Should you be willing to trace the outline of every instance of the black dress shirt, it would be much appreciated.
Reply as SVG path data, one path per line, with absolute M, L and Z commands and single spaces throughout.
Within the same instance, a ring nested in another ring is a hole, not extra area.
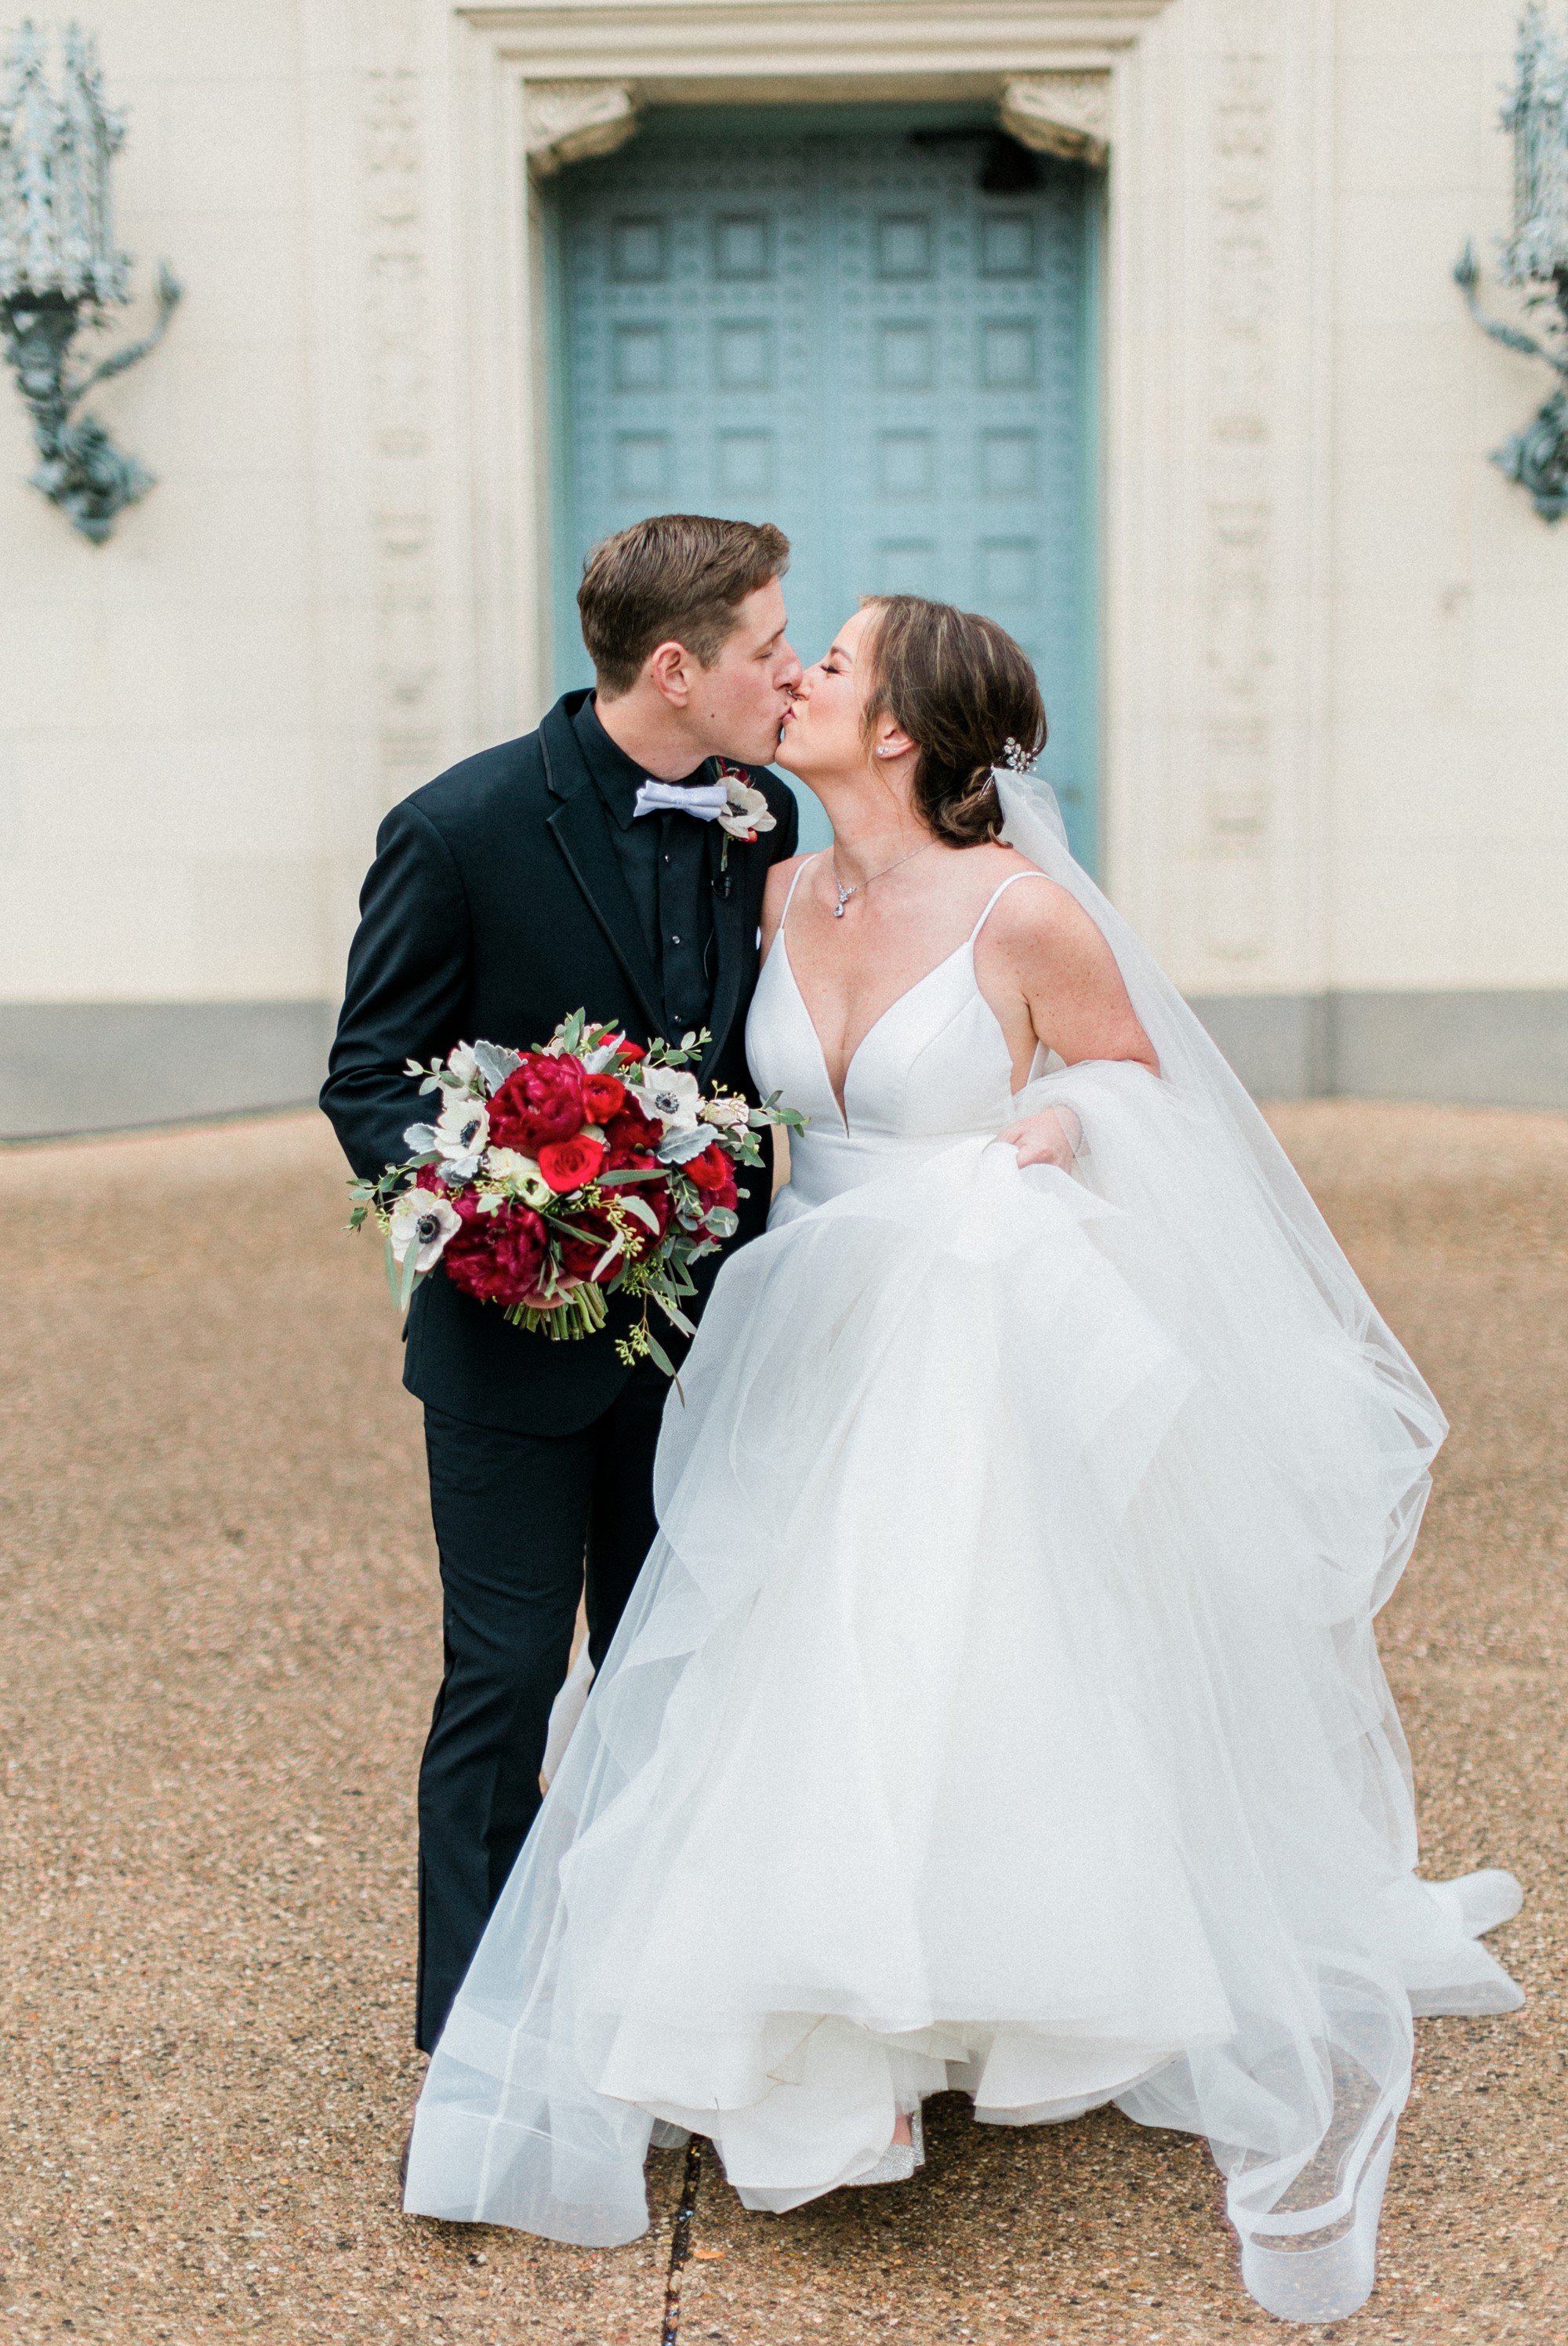
M 649 954 L 659 972 L 670 1041 L 709 1025 L 716 975 L 712 892 L 724 839 L 720 827 L 674 809 L 636 817 L 636 800 L 647 773 L 606 734 L 589 695 L 571 720 L 585 759 L 611 817 L 616 850 L 639 916 Z M 707 765 L 681 780 L 695 785 L 713 778 Z

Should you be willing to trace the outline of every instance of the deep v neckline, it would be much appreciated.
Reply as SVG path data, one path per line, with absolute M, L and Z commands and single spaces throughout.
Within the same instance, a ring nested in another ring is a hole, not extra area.
M 776 941 L 776 949 L 783 952 L 785 968 L 801 1013 L 812 1035 L 825 1082 L 837 1108 L 845 1137 L 850 1132 L 847 1110 L 848 1084 L 859 1058 L 869 1042 L 891 1015 L 966 952 L 972 951 L 973 937 L 965 940 L 890 1002 L 866 1030 L 845 1063 L 842 1092 L 835 1088 L 820 1033 L 805 1000 L 789 950 L 785 923 L 781 920 Z

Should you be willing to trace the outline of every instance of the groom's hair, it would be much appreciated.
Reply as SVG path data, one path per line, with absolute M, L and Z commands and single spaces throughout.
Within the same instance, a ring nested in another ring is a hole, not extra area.
M 741 601 L 787 569 L 789 542 L 776 526 L 687 515 L 667 515 L 645 519 L 599 543 L 588 552 L 577 597 L 583 635 L 600 688 L 612 699 L 633 687 L 647 659 L 661 642 L 680 642 L 705 668 L 713 665 L 734 629 Z

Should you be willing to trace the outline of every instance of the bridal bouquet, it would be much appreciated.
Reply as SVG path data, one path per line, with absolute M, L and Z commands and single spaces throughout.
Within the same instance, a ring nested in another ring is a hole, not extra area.
M 558 1340 L 583 1339 L 606 1326 L 610 1294 L 624 1293 L 641 1303 L 641 1317 L 616 1347 L 628 1364 L 646 1355 L 669 1374 L 674 1368 L 647 1324 L 653 1303 L 685 1334 L 695 1332 L 681 1305 L 695 1291 L 689 1266 L 733 1236 L 738 1227 L 738 1168 L 763 1164 L 756 1134 L 772 1125 L 802 1130 L 804 1118 L 771 1099 L 759 1107 L 721 1088 L 705 1096 L 689 1067 L 708 1035 L 689 1032 L 677 1047 L 657 1041 L 647 1048 L 574 1012 L 543 1048 L 521 1053 L 483 1041 L 457 1046 L 445 1058 L 407 1065 L 423 1092 L 441 1095 L 437 1117 L 405 1131 L 411 1158 L 353 1188 L 352 1229 L 372 1217 L 386 1236 L 388 1280 L 402 1309 L 422 1280 L 440 1269 L 466 1294 L 501 1305 L 512 1322 Z

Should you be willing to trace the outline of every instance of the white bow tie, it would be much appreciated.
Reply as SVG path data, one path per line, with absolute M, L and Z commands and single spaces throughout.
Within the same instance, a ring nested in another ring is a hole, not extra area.
M 728 810 L 728 786 L 721 780 L 688 785 L 665 782 L 647 778 L 639 787 L 633 819 L 665 811 L 680 811 L 706 822 L 715 821 Z

